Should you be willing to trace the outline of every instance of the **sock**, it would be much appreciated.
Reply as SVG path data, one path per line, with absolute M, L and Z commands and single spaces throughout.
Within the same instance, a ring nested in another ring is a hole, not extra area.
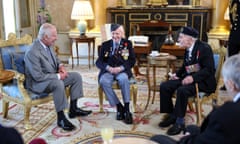
M 184 118 L 185 117 L 177 117 L 176 123 L 179 124 L 184 124 L 185 123 Z
M 71 100 L 70 103 L 70 110 L 73 110 L 77 108 L 77 99 L 75 100 Z
M 59 121 L 66 118 L 64 112 L 63 111 L 59 111 L 58 113 L 57 111 L 57 117 L 58 121 Z
M 125 112 L 129 112 L 129 103 L 125 103 L 124 106 L 124 108 Z

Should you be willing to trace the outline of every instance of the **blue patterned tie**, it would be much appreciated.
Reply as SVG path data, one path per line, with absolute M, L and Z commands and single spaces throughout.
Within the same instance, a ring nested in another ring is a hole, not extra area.
M 114 55 L 117 56 L 118 54 L 119 43 L 115 43 Z
M 55 62 L 53 56 L 49 47 L 46 48 L 48 54 L 50 57 L 49 61 L 50 59 L 50 63 L 54 64 L 55 66 Z

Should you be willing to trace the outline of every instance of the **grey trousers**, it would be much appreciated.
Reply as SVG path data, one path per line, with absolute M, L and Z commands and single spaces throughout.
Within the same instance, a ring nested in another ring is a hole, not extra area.
M 65 92 L 65 88 L 66 86 L 70 86 L 70 98 L 71 100 L 75 100 L 81 97 L 83 97 L 83 93 L 82 78 L 80 74 L 76 72 L 69 72 L 68 75 L 68 77 L 63 80 L 52 80 L 50 84 L 48 86 L 46 90 L 46 92 L 50 92 L 53 93 L 53 98 L 55 106 L 56 111 L 58 112 L 63 110 L 66 108 L 68 108 L 68 103 L 67 98 Z
M 112 83 L 113 85 L 114 80 L 116 80 L 121 90 L 122 95 L 124 104 L 125 103 L 129 103 L 130 101 L 130 85 L 128 77 L 129 76 L 125 73 L 123 72 L 116 75 L 114 75 L 110 73 L 104 73 L 100 78 L 99 83 L 108 99 L 109 102 L 111 106 L 114 106 L 120 102 L 116 94 L 112 88 Z

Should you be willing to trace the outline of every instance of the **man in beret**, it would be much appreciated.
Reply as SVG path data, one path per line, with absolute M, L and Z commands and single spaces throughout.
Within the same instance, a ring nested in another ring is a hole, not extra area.
M 225 103 L 217 108 L 212 110 L 204 120 L 200 128 L 195 125 L 188 125 L 184 134 L 179 141 L 177 141 L 165 135 L 156 135 L 150 138 L 160 144 L 239 144 L 240 142 L 239 132 L 240 126 L 240 115 L 238 115 L 240 112 L 240 54 L 232 56 L 226 60 L 222 68 L 222 75 L 225 86 L 226 85 L 228 96 L 226 96 Z
M 168 127 L 172 125 L 167 131 L 167 135 L 174 135 L 178 134 L 185 129 L 185 123 L 184 118 L 187 108 L 188 98 L 196 95 L 195 83 L 198 83 L 199 87 L 199 90 L 208 93 L 214 92 L 216 88 L 216 84 L 214 62 L 213 53 L 211 47 L 206 43 L 197 39 L 199 32 L 193 28 L 189 27 L 182 27 L 178 39 L 180 46 L 186 48 L 184 56 L 184 60 L 183 64 L 179 70 L 175 73 L 170 75 L 170 80 L 167 81 L 160 84 L 160 113 L 167 113 L 167 116 L 159 123 L 159 127 Z M 175 105 L 173 104 L 172 97 L 176 91 L 176 100 Z
M 130 96 L 130 87 L 129 80 L 133 75 L 131 71 L 132 67 L 134 66 L 136 61 L 134 52 L 132 44 L 129 40 L 125 39 L 124 30 L 122 25 L 116 24 L 111 24 L 111 29 L 112 39 L 102 43 L 100 51 L 99 56 L 96 62 L 96 66 L 100 69 L 99 78 L 99 83 L 108 99 L 111 106 L 116 106 L 117 110 L 116 120 L 123 120 L 127 124 L 133 124 L 132 115 L 129 110 Z M 116 94 L 112 88 L 112 85 L 115 80 L 117 81 L 122 93 L 123 100 L 123 104 L 121 103 Z

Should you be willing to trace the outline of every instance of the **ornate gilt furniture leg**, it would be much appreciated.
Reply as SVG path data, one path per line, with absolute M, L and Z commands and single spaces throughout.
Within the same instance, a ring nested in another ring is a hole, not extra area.
M 103 107 L 103 91 L 100 85 L 98 87 L 99 101 L 99 110 L 100 112 L 104 112 Z

